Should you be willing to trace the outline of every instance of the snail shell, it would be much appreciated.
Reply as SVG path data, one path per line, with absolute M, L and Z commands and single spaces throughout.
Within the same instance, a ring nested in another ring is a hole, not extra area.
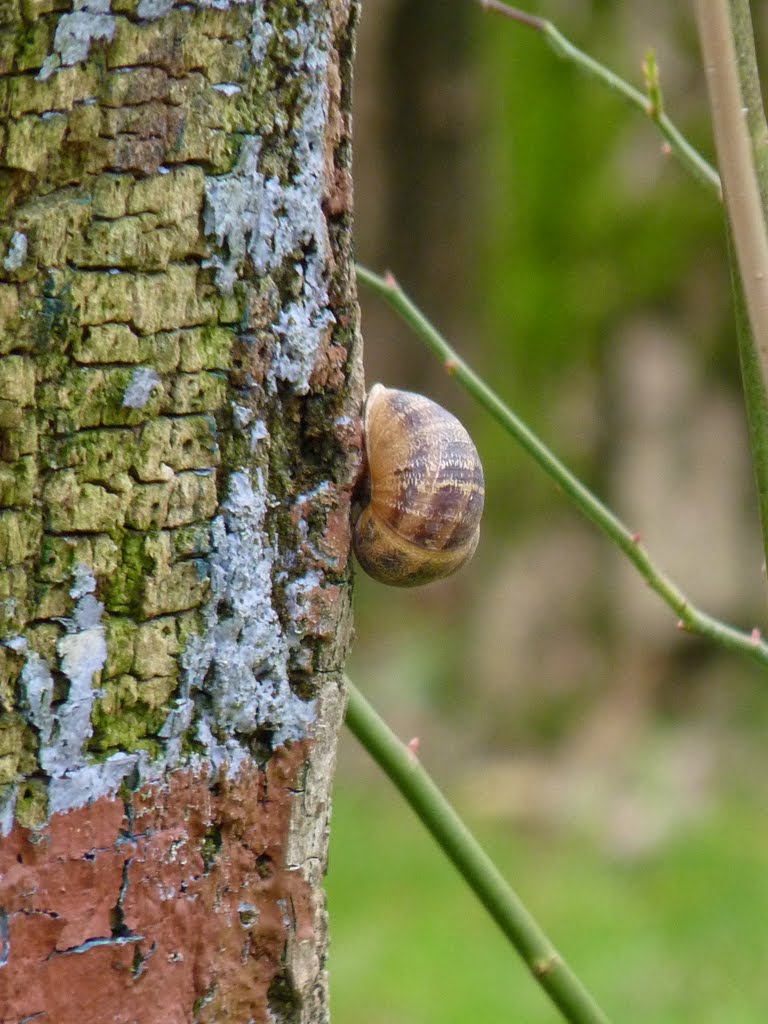
M 414 586 L 450 575 L 470 559 L 477 546 L 484 499 L 483 471 L 476 448 L 462 424 L 438 404 L 418 394 L 383 387 L 377 383 L 369 392 L 363 413 L 367 461 L 362 508 L 353 528 L 353 547 L 361 567 L 376 580 L 394 586 Z

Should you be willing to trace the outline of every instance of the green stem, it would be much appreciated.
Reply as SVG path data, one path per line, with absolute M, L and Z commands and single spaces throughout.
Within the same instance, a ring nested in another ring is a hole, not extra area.
M 749 634 L 736 629 L 705 613 L 692 604 L 684 594 L 653 562 L 640 541 L 639 535 L 629 530 L 624 523 L 585 486 L 469 366 L 457 353 L 402 290 L 392 276 L 381 277 L 358 264 L 357 278 L 382 296 L 441 360 L 446 370 L 457 378 L 463 386 L 524 449 L 584 514 L 616 544 L 634 565 L 648 584 L 677 615 L 679 627 L 708 638 L 726 648 L 744 653 L 764 664 L 768 664 L 768 646 L 756 630 Z
M 695 9 L 710 98 L 715 139 L 722 171 L 729 228 L 729 252 L 744 389 L 764 548 L 768 560 L 768 237 L 765 224 L 764 198 L 768 190 L 768 169 L 761 145 L 766 138 L 749 12 L 735 3 L 732 17 L 726 0 L 696 0 Z M 756 167 L 761 169 L 761 182 L 757 178 Z
M 607 1024 L 607 1018 L 551 943 L 433 781 L 414 753 L 397 738 L 351 682 L 346 678 L 348 697 L 346 722 L 351 731 L 395 785 L 521 956 L 531 973 L 562 1013 L 565 1019 L 576 1024 Z
M 763 540 L 764 557 L 768 565 L 768 396 L 757 349 L 754 340 L 746 307 L 744 292 L 735 255 L 731 232 L 727 231 L 729 268 L 731 280 L 742 383 L 747 420 L 753 474 L 758 502 L 758 510 Z
M 653 121 L 683 165 L 699 180 L 721 197 L 720 179 L 716 170 L 701 156 L 664 112 L 660 105 L 650 101 L 649 97 L 571 43 L 551 22 L 526 13 L 497 0 L 478 0 L 481 6 L 501 14 L 542 34 L 556 53 L 619 94 Z
M 753 464 L 766 559 L 768 560 L 768 394 L 758 352 L 750 326 L 743 289 L 734 254 L 732 240 L 730 236 L 728 249 L 735 309 L 740 358 Z M 756 172 L 764 218 L 768 212 L 768 133 L 762 99 L 750 10 L 748 0 L 731 0 L 732 25 L 737 58 L 737 66 L 751 147 L 753 164 Z
M 749 0 L 731 0 L 731 22 L 736 53 L 737 67 L 752 153 L 753 161 L 757 176 L 764 214 L 768 214 L 768 127 L 763 106 L 759 73 L 757 63 Z

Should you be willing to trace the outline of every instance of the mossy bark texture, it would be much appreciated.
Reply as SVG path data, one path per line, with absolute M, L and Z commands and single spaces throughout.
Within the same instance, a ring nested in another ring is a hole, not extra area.
M 0 1019 L 69 1022 L 320 1022 L 328 1020 L 322 888 L 332 768 L 342 709 L 341 674 L 350 638 L 348 553 L 350 494 L 359 463 L 361 382 L 351 242 L 349 103 L 355 0 L 7 0 L 0 7 Z

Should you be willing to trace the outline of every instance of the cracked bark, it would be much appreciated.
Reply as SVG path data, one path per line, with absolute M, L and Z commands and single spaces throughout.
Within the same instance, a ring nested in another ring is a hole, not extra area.
M 348 531 L 351 488 L 359 463 L 360 348 L 351 251 L 350 88 L 356 0 L 194 0 L 8 0 L 0 14 L 0 1020 L 216 1022 L 322 1022 L 328 1020 L 322 883 L 336 739 L 343 708 L 341 673 L 350 639 Z

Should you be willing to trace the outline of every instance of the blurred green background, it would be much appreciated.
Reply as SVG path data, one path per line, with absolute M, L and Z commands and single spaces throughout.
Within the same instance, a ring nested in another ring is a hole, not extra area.
M 458 577 L 414 592 L 387 589 L 357 574 L 353 678 L 402 737 L 420 736 L 421 757 L 493 853 L 503 871 L 613 1019 L 634 1022 L 759 1022 L 768 1017 L 768 773 L 765 768 L 768 686 L 755 667 L 676 630 L 673 616 L 542 475 L 467 398 L 380 301 L 362 293 L 366 379 L 429 394 L 463 418 L 476 440 L 486 469 L 487 503 L 479 554 Z M 377 272 L 390 269 L 455 345 L 645 541 L 655 558 L 700 606 L 745 628 L 766 626 L 764 574 L 741 400 L 720 209 L 711 195 L 665 154 L 653 127 L 617 98 L 556 57 L 535 34 L 463 0 L 381 0 L 364 4 L 355 81 L 356 236 L 359 258 Z M 348 736 L 344 738 L 335 793 L 328 884 L 331 931 L 330 973 L 334 1024 L 448 1024 L 478 1020 L 555 1021 L 558 1017 L 397 795 Z M 639 85 L 642 58 L 655 48 L 668 111 L 709 158 L 712 152 L 703 78 L 688 4 L 553 0 L 528 8 L 552 19 L 571 40 Z M 766 21 L 768 4 L 753 4 L 754 16 Z

